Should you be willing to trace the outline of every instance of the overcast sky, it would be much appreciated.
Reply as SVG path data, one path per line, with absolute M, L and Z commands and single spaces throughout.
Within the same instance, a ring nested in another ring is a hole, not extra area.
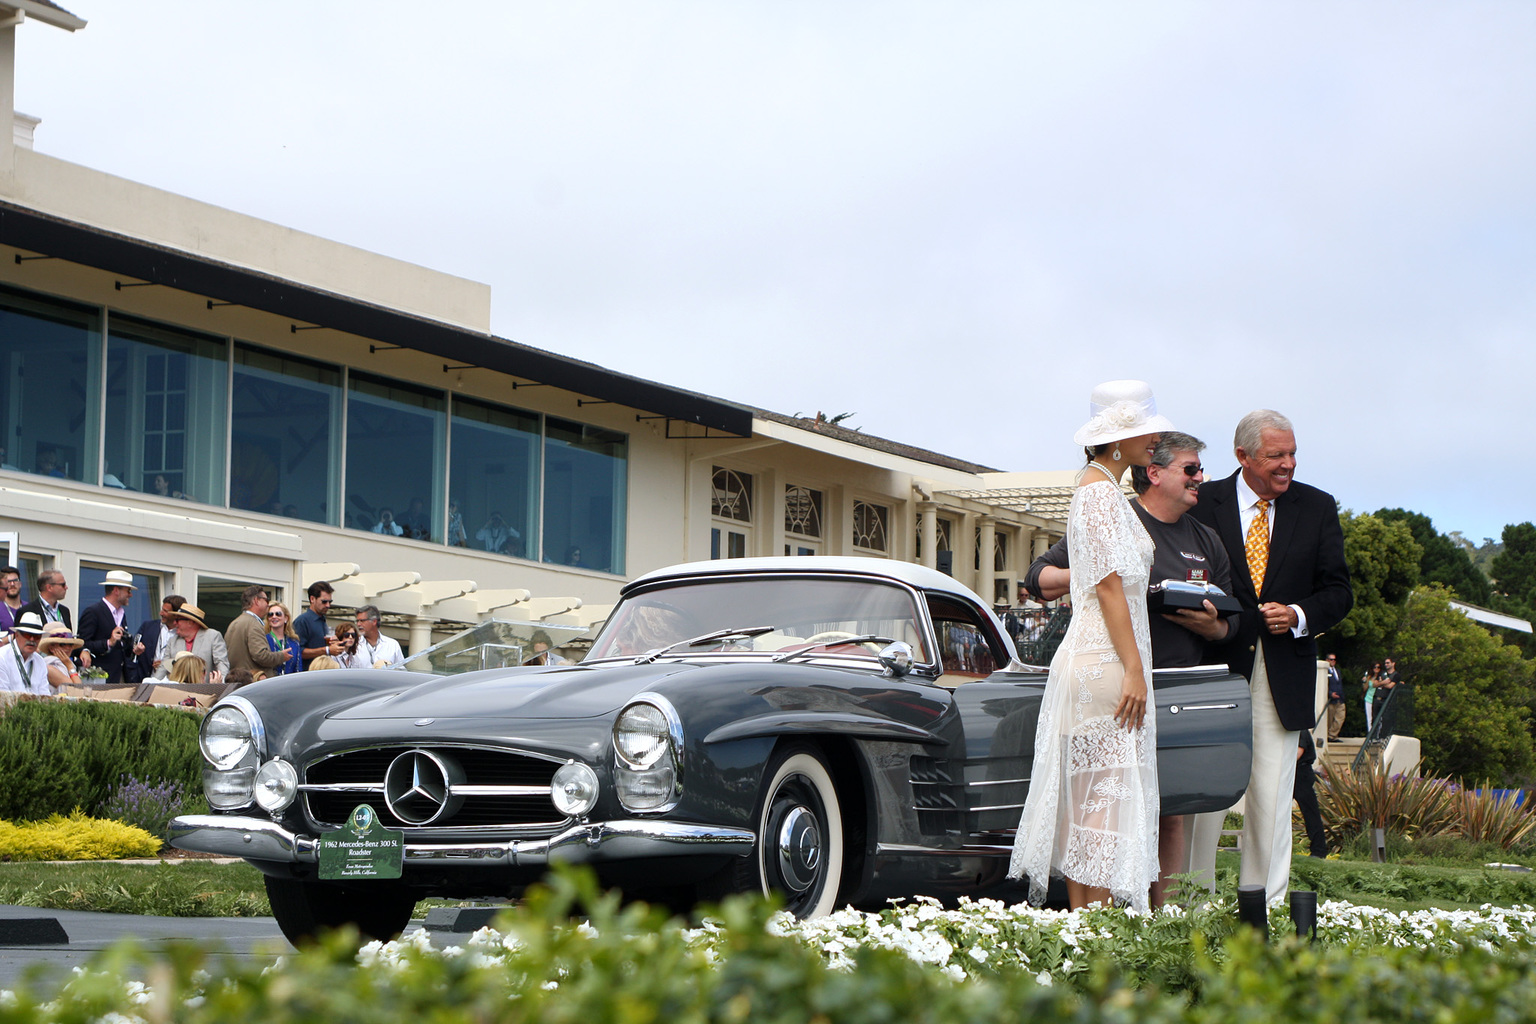
M 491 285 L 495 334 L 659 381 L 791 414 L 845 413 L 864 431 L 1010 471 L 1069 468 L 1082 460 L 1069 442 L 1100 379 L 1148 379 L 1165 416 L 1211 444 L 1204 461 L 1220 476 L 1232 471 L 1231 429 L 1245 411 L 1272 406 L 1296 421 L 1300 479 L 1332 491 L 1347 508 L 1410 507 L 1477 541 L 1536 515 L 1531 469 L 1536 407 L 1536 3 L 1287 3 L 687 2 L 240 3 L 62 0 L 90 25 L 74 35 L 32 22 L 18 32 L 18 108 L 43 119 L 35 146 L 52 155 Z

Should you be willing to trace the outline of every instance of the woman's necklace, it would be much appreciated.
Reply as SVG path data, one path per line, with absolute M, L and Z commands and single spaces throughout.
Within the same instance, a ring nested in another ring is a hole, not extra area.
M 1117 486 L 1120 484 L 1118 478 L 1102 465 L 1094 461 L 1090 461 L 1088 465 L 1093 468 L 1096 468 L 1103 472 L 1108 479 Z

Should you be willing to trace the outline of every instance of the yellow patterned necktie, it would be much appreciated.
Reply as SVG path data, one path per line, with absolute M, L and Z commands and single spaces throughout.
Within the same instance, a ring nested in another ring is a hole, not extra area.
M 1257 512 L 1252 521 L 1246 535 L 1245 544 L 1245 555 L 1256 595 L 1261 594 L 1266 567 L 1269 543 L 1269 522 L 1267 512 L 1269 501 L 1261 499 L 1256 504 Z

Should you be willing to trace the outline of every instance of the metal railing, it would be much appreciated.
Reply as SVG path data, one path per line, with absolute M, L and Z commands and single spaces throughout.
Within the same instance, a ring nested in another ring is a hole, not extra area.
M 1055 608 L 1039 633 L 1034 639 L 1016 641 L 1016 645 L 1021 661 L 1031 665 L 1049 665 L 1064 636 L 1071 617 L 1071 610 L 1069 606 L 1062 605 Z
M 1407 711 L 1404 734 L 1411 734 L 1411 702 L 1398 696 L 1408 688 L 1400 683 L 1387 691 L 1387 697 L 1374 708 L 1372 723 L 1362 744 L 1351 764 L 1351 771 L 1357 773 L 1365 769 L 1369 763 L 1380 763 L 1384 756 L 1385 749 L 1392 737 L 1399 733 L 1399 709 Z

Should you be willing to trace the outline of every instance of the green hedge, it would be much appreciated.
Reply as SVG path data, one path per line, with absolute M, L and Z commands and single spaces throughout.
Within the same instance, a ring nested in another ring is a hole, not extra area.
M 101 806 L 124 776 L 180 782 L 200 794 L 202 763 L 197 741 L 201 716 L 183 710 L 113 702 L 22 699 L 0 711 L 0 820 L 40 820 L 80 808 L 92 813 Z

